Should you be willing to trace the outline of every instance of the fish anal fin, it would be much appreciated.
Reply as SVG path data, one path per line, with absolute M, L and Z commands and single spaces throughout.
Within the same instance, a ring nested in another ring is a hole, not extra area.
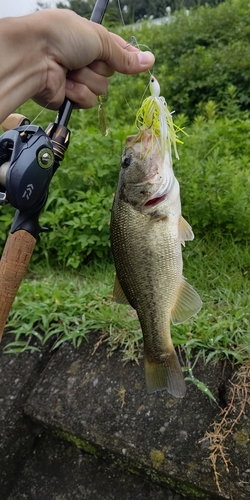
M 115 280 L 113 292 L 113 300 L 119 304 L 130 305 L 121 286 L 117 277 L 116 275 Z
M 166 389 L 170 394 L 177 398 L 181 398 L 185 396 L 186 391 L 186 387 L 183 375 L 174 347 L 170 352 L 162 356 L 162 362 L 158 363 L 156 361 L 152 361 L 147 358 L 146 354 L 144 354 L 144 363 L 145 375 L 147 390 L 149 394 Z
M 174 307 L 171 312 L 171 316 L 172 322 L 176 324 L 184 322 L 192 316 L 198 313 L 202 306 L 202 302 L 199 295 L 191 285 L 183 277 L 180 287 L 178 296 Z
M 179 241 L 183 244 L 181 245 L 185 246 L 185 241 L 190 241 L 194 239 L 194 234 L 191 227 L 187 221 L 181 216 L 180 215 L 179 222 L 179 226 L 178 230 L 179 232 L 178 237 L 179 235 Z

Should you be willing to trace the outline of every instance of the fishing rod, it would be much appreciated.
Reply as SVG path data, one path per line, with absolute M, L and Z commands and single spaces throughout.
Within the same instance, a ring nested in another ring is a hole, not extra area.
M 6 125 L 5 131 L 0 137 L 0 206 L 9 203 L 17 209 L 9 233 L 0 262 L 0 342 L 2 337 L 4 329 L 10 310 L 31 258 L 39 233 L 47 231 L 47 228 L 41 227 L 39 223 L 39 217 L 48 197 L 49 185 L 52 178 L 64 157 L 65 152 L 70 142 L 70 131 L 67 126 L 75 104 L 66 98 L 58 112 L 55 122 L 51 124 L 44 130 L 38 126 L 31 125 L 28 119 L 19 114 L 20 121 L 15 129 Z M 101 25 L 109 0 L 96 0 L 90 20 Z M 3 123 L 11 123 L 11 116 Z

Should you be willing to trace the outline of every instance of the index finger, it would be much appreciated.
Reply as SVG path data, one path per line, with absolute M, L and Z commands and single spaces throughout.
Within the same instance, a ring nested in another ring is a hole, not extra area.
M 107 78 L 112 76 L 115 72 L 105 61 L 96 60 L 91 63 L 88 66 L 91 70 L 98 74 L 106 77 Z

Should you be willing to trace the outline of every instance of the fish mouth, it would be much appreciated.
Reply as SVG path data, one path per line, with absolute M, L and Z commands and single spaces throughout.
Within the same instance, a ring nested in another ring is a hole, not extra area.
M 167 193 L 163 194 L 163 195 L 152 198 L 145 203 L 144 206 L 147 207 L 151 207 L 157 205 L 162 202 L 165 201 L 166 197 L 167 197 Z

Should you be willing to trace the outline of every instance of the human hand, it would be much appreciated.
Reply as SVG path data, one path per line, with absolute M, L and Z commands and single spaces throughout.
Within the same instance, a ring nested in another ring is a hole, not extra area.
M 41 105 L 54 109 L 58 109 L 66 97 L 75 103 L 79 108 L 86 108 L 91 107 L 96 103 L 97 97 L 107 91 L 109 77 L 116 71 L 126 74 L 131 74 L 146 71 L 154 64 L 154 56 L 149 52 L 143 52 L 128 44 L 120 37 L 107 31 L 103 26 L 89 21 L 66 9 L 46 9 L 26 16 L 0 19 L 0 44 L 1 48 L 0 59 L 0 123 L 27 99 L 32 98 Z
M 57 109 L 63 101 L 65 96 L 74 102 L 79 108 L 90 108 L 97 102 L 97 96 L 107 92 L 108 84 L 108 77 L 112 76 L 115 71 L 126 74 L 138 73 L 149 69 L 154 61 L 154 56 L 149 52 L 142 52 L 129 44 L 119 36 L 109 32 L 102 26 L 82 18 L 73 12 L 63 9 L 59 10 L 43 11 L 44 20 L 49 27 L 51 20 L 51 16 L 55 18 L 52 25 L 57 28 L 47 32 L 47 39 L 49 46 L 47 57 L 47 77 L 45 88 L 33 98 L 42 105 L 49 105 L 50 108 Z M 67 23 L 67 30 L 63 29 Z M 41 22 L 41 15 L 39 21 Z

